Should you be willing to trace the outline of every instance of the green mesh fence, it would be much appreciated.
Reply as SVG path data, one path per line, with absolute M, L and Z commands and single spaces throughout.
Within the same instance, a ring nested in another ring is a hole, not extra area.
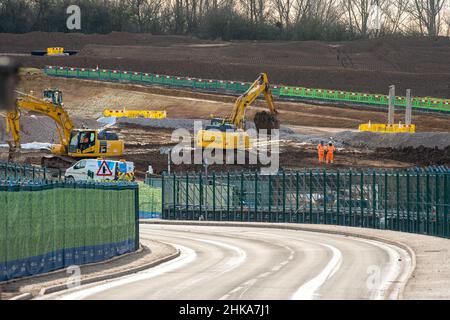
M 162 199 L 163 205 L 162 218 L 174 220 L 210 220 L 307 223 L 329 224 L 386 229 L 433 235 L 448 238 L 450 234 L 449 214 L 450 208 L 450 169 L 439 171 L 351 171 L 288 171 L 273 175 L 262 175 L 256 172 L 211 173 L 206 177 L 200 173 L 175 173 L 170 175 L 164 174 L 162 178 Z
M 32 180 L 33 181 L 39 180 L 54 181 L 58 181 L 64 179 L 64 173 L 59 169 L 41 167 L 28 164 L 8 162 L 4 161 L 0 161 L 0 180 L 26 181 Z
M 250 87 L 251 83 L 247 82 L 213 79 L 204 79 L 182 76 L 165 75 L 128 71 L 69 67 L 55 66 L 45 66 L 44 71 L 47 75 L 54 76 L 78 78 L 109 81 L 121 81 L 168 86 L 172 87 L 189 88 L 202 91 L 208 91 L 221 92 L 235 94 L 240 94 L 244 92 Z M 278 98 L 308 100 L 322 100 L 349 103 L 360 105 L 388 106 L 388 97 L 384 94 L 377 94 L 345 91 L 330 89 L 312 88 L 298 87 L 278 84 L 272 86 L 272 94 Z M 413 108 L 425 111 L 450 112 L 450 99 L 427 97 L 412 97 Z M 394 100 L 395 105 L 401 107 L 406 107 L 406 98 L 401 96 L 396 96 Z
M 67 266 L 90 263 L 105 260 L 117 255 L 136 250 L 139 244 L 138 213 L 138 188 L 136 184 L 114 183 L 66 183 L 62 182 L 44 183 L 21 183 L 2 180 L 0 184 L 0 260 L 0 281 L 46 272 Z
M 151 218 L 161 218 L 162 199 L 161 178 L 158 184 L 158 179 L 147 179 L 145 183 L 139 183 L 139 216 L 144 219 Z

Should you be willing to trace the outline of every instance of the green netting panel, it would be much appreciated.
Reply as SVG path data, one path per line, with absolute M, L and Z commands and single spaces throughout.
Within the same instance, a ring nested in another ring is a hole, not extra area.
M 120 206 L 119 202 L 121 199 L 121 195 L 119 191 L 115 190 L 112 190 L 108 193 L 111 195 L 112 205 L 113 206 L 111 212 L 112 210 L 111 221 L 111 228 L 112 232 L 111 235 L 112 237 L 110 243 L 118 243 L 120 238 Z
M 40 201 L 41 205 L 39 209 L 41 210 L 41 220 L 42 226 L 41 230 L 42 234 L 42 243 L 41 250 L 37 255 L 46 255 L 43 259 L 44 265 L 41 267 L 45 269 L 50 267 L 50 263 L 53 257 L 47 256 L 55 250 L 54 245 L 55 235 L 53 222 L 53 218 L 55 215 L 55 211 L 53 198 L 54 190 L 51 185 L 46 185 L 40 195 Z
M 55 69 L 58 67 L 50 66 L 46 66 L 44 70 L 46 74 L 51 75 L 55 75 L 57 74 L 57 70 Z
M 86 185 L 85 200 L 85 213 L 86 211 L 85 218 L 85 246 L 88 247 L 92 246 L 96 244 L 95 237 L 95 233 L 97 229 L 96 212 L 97 206 L 96 204 L 98 200 L 96 199 L 97 194 L 97 190 L 95 189 L 95 185 L 91 184 Z
M 119 186 L 112 184 L 66 184 L 62 182 L 48 184 L 32 184 L 20 186 L 15 184 L 0 187 L 0 200 L 4 205 L 0 213 L 0 281 L 8 279 L 50 271 L 69 265 L 87 263 L 101 260 L 122 253 L 134 250 L 135 246 L 133 239 L 136 233 L 135 215 L 136 211 L 134 197 L 135 187 L 127 185 Z
M 132 72 L 128 71 L 122 71 L 120 77 L 123 80 L 127 80 L 127 81 L 131 80 L 131 78 Z
M 89 69 L 88 75 L 89 73 L 89 78 L 94 79 L 99 79 L 100 70 L 96 69 Z
M 131 80 L 134 81 L 141 81 L 142 79 L 142 73 L 138 72 L 131 72 Z
M 152 81 L 153 83 L 153 75 L 148 73 L 144 73 L 142 77 L 142 81 L 151 83 Z
M 194 86 L 195 88 L 199 88 L 202 89 L 206 88 L 206 80 L 202 79 L 196 79 Z
M 82 78 L 88 78 L 89 76 L 89 69 L 85 68 L 79 68 L 78 71 L 78 76 Z
M 164 82 L 164 77 L 163 75 L 155 74 L 154 73 L 152 80 L 153 83 L 159 84 L 163 84 Z
M 21 208 L 25 208 L 26 203 L 21 203 L 19 192 L 9 187 L 9 191 L 5 193 L 7 197 L 6 214 L 6 235 L 7 233 L 6 242 L 6 260 L 9 261 L 20 259 L 27 253 L 25 244 L 27 239 L 26 239 L 30 234 L 29 226 L 32 222 L 27 219 L 21 219 Z M 28 203 L 28 208 L 32 207 Z
M 238 89 L 238 83 L 235 81 L 227 81 L 227 90 L 233 91 L 237 91 Z
M 8 244 L 7 238 L 8 232 L 7 217 L 8 199 L 7 195 L 8 195 L 6 186 L 0 186 L 0 201 L 3 205 L 0 210 L 0 265 L 7 261 L 7 242 Z M 0 275 L 5 272 L 5 268 L 0 267 Z
M 101 69 L 99 75 L 99 79 L 104 80 L 109 80 L 111 77 L 110 71 L 105 69 Z
M 173 78 L 174 77 L 169 75 L 165 75 L 163 76 L 162 77 L 162 83 L 166 85 L 173 85 L 174 83 Z
M 165 75 L 154 75 L 147 73 L 134 72 L 130 71 L 107 70 L 103 70 L 80 68 L 68 68 L 64 67 L 48 66 L 43 70 L 49 75 L 53 75 L 108 80 L 123 80 L 139 82 L 145 82 L 153 84 L 161 84 L 179 87 L 189 87 L 207 90 L 221 90 L 230 91 L 236 93 L 241 93 L 249 88 L 250 83 L 244 83 L 236 81 L 214 80 L 208 80 L 185 77 Z M 300 88 L 277 85 L 274 85 L 272 91 L 274 95 L 282 97 L 305 99 L 315 99 L 340 101 L 369 104 L 384 105 L 388 105 L 388 99 L 386 95 L 353 92 L 349 92 L 317 88 Z M 450 100 L 424 97 L 420 98 L 417 97 L 413 99 L 413 107 L 435 111 L 441 111 L 446 112 L 450 111 Z M 394 103 L 398 106 L 405 106 L 405 97 L 397 96 Z
M 68 70 L 67 75 L 71 77 L 76 77 L 78 76 L 78 72 L 77 68 L 69 67 Z
M 226 90 L 227 88 L 227 81 L 223 80 L 216 80 L 216 89 L 221 90 Z
M 217 90 L 217 82 L 216 80 L 208 79 L 209 80 L 205 80 L 205 88 L 208 89 L 213 90 Z
M 111 80 L 120 80 L 121 78 L 121 72 L 117 70 L 110 70 L 110 76 Z
M 65 76 L 67 76 L 67 68 L 65 67 L 55 67 L 56 71 L 56 75 Z
M 54 245 L 53 249 L 55 253 L 55 259 L 54 263 L 56 268 L 61 268 L 63 265 L 63 253 L 62 251 L 65 246 L 65 238 L 66 218 L 64 210 L 65 194 L 64 190 L 61 186 L 61 184 L 58 184 L 58 187 L 53 189 L 53 201 L 54 213 L 52 218 L 54 234 Z
M 278 96 L 280 95 L 280 86 L 276 85 L 275 84 L 272 88 L 272 94 Z

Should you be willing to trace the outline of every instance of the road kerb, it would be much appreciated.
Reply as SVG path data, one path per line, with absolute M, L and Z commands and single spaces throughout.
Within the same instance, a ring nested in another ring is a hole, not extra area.
M 80 281 L 80 285 L 84 285 L 86 284 L 108 280 L 128 275 L 142 271 L 156 266 L 178 257 L 180 255 L 180 251 L 177 249 L 175 253 L 152 262 L 130 269 L 110 274 L 84 279 Z M 42 288 L 40 292 L 39 291 L 39 296 L 41 296 L 56 292 L 66 290 L 68 285 L 56 285 L 51 287 Z

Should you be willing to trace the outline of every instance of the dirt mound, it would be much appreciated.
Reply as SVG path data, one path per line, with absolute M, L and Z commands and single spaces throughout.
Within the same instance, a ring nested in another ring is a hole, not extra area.
M 267 129 L 270 134 L 270 129 L 279 129 L 280 127 L 280 123 L 276 115 L 266 111 L 259 111 L 261 112 L 256 112 L 254 117 L 253 120 L 258 131 L 262 129 Z
M 376 153 L 384 158 L 389 159 L 401 161 L 414 163 L 418 165 L 426 166 L 433 165 L 450 165 L 450 146 L 448 146 L 444 149 L 433 148 L 429 148 L 422 146 L 416 148 L 412 147 L 396 148 L 377 148 Z
M 450 65 L 445 63 L 450 55 L 450 40 L 445 38 L 429 39 L 424 38 L 392 39 L 388 38 L 335 43 L 315 41 L 290 42 L 282 41 L 238 41 L 228 42 L 200 40 L 192 37 L 170 36 L 154 36 L 146 34 L 113 33 L 106 35 L 93 35 L 33 32 L 28 34 L 15 35 L 11 34 L 0 34 L 0 52 L 28 54 L 33 50 L 41 50 L 51 46 L 62 46 L 69 50 L 80 50 L 78 55 L 66 57 L 51 57 L 17 56 L 17 60 L 26 66 L 41 67 L 48 64 L 108 68 L 215 79 L 251 81 L 261 72 L 268 72 L 272 83 L 288 84 L 302 86 L 379 93 L 387 93 L 389 85 L 396 84 L 398 94 L 404 94 L 406 88 L 411 88 L 414 95 L 421 96 L 450 97 Z

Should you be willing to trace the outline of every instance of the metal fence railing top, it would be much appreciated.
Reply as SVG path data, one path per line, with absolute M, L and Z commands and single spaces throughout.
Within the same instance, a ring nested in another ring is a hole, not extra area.
M 447 167 L 420 168 L 405 170 L 314 170 L 286 171 L 273 175 L 262 175 L 257 172 L 245 172 L 209 173 L 207 177 L 202 173 L 184 173 L 162 174 L 162 218 L 180 220 L 210 220 L 307 223 L 331 224 L 403 231 L 446 237 L 450 237 L 450 172 Z

